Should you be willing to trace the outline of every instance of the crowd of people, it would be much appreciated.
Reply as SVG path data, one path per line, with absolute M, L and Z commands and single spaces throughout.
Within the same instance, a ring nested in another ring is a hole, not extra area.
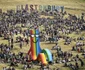
M 75 15 L 70 14 L 65 11 L 66 12 L 58 12 L 57 10 L 53 11 L 48 11 L 48 10 L 40 12 L 38 11 L 34 11 L 30 12 L 23 10 L 19 10 L 15 11 L 13 10 L 9 10 L 9 11 L 1 13 L 0 16 L 0 37 L 3 37 L 3 39 L 8 40 L 8 44 L 3 44 L 5 43 L 0 44 L 0 63 L 9 63 L 9 66 L 11 67 L 3 67 L 3 69 L 1 70 L 16 70 L 15 67 L 18 67 L 19 64 L 23 64 L 22 70 L 27 70 L 29 68 L 33 68 L 34 63 L 28 63 L 29 57 L 28 59 L 28 55 L 23 52 L 18 52 L 18 54 L 13 53 L 12 50 L 14 50 L 15 46 L 14 44 L 16 43 L 20 43 L 19 44 L 20 49 L 22 49 L 24 44 L 29 45 L 29 37 L 30 35 L 29 30 L 32 29 L 38 29 L 41 25 L 43 28 L 41 31 L 39 28 L 40 32 L 40 40 L 45 42 L 48 41 L 51 43 L 56 43 L 56 44 L 53 48 L 52 46 L 52 50 L 56 50 L 56 60 L 54 60 L 53 64 L 56 63 L 64 63 L 64 67 L 65 66 L 71 67 L 74 70 L 78 70 L 79 68 L 79 63 L 78 65 L 79 60 L 81 62 L 81 66 L 85 65 L 84 64 L 83 60 L 80 58 L 78 54 L 75 56 L 74 57 L 72 52 L 64 51 L 62 50 L 61 46 L 58 45 L 58 41 L 61 39 L 65 40 L 64 41 L 64 45 L 68 45 L 72 43 L 73 42 L 77 43 L 73 46 L 71 48 L 72 51 L 76 51 L 82 53 L 82 54 L 85 59 L 85 49 L 83 48 L 85 45 L 85 41 L 84 43 L 85 37 L 83 36 L 75 38 L 73 37 L 69 37 L 68 35 L 73 33 L 80 34 L 85 30 L 85 24 L 84 26 L 85 21 L 84 19 L 84 15 L 82 12 L 81 18 L 80 18 Z M 72 63 L 68 64 L 70 62 L 71 62 L 75 61 L 75 65 L 71 64 Z M 42 64 L 40 70 L 44 70 L 44 66 L 43 68 Z M 19 34 L 21 35 L 15 38 L 15 35 L 17 35 Z M 45 67 L 49 70 L 50 70 L 49 66 Z M 68 15 L 68 18 L 65 18 L 66 15 Z M 27 29 L 24 30 L 22 29 L 26 27 Z M 53 70 L 60 70 L 60 68 L 56 69 Z M 53 60 L 55 55 L 53 53 Z M 43 14 L 44 16 L 45 17 L 41 17 Z M 48 16 L 47 19 L 45 16 Z M 49 18 L 52 17 L 54 18 Z M 19 25 L 21 26 L 16 26 Z

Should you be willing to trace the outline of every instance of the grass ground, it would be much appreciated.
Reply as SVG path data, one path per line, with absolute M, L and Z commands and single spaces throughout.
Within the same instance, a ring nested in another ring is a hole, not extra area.
M 73 42 L 69 45 L 64 45 L 64 42 L 66 42 L 62 39 L 61 38 L 58 42 L 58 45 L 61 46 L 62 50 L 65 51 L 71 52 L 74 54 L 72 55 L 80 54 L 78 55 L 82 55 L 81 54 L 75 51 L 76 52 L 73 52 L 71 50 L 72 46 L 75 45 L 75 42 L 71 41 Z M 21 49 L 19 48 L 19 44 L 17 43 L 14 44 L 14 49 L 11 51 L 13 52 L 17 53 L 16 54 L 21 51 L 25 53 L 27 53 L 30 47 L 30 45 L 26 46 L 25 44 L 23 47 L 23 49 Z M 45 48 L 49 48 L 53 54 L 54 53 L 57 51 L 53 51 L 50 49 L 54 46 L 56 45 L 54 44 L 50 44 L 47 42 L 41 42 L 40 45 L 42 49 Z M 67 67 L 63 67 L 62 68 L 63 64 L 53 64 L 55 65 L 50 65 L 50 68 L 53 68 L 51 69 L 60 67 L 61 69 L 62 70 L 69 70 L 71 69 Z M 74 38 L 76 37 L 80 37 L 82 34 L 85 38 L 85 32 L 80 32 L 82 33 L 78 35 L 74 33 L 72 34 L 67 35 Z M 0 38 L 0 43 L 8 44 L 8 41 L 3 39 L 3 38 L 4 37 Z M 0 70 L 2 70 L 3 66 L 5 66 L 9 67 L 9 64 L 5 64 L 3 63 L 1 64 L 0 65 Z M 19 67 L 16 67 L 16 70 L 22 70 L 21 67 L 22 69 L 23 65 L 19 64 Z M 34 69 L 28 69 L 31 70 L 37 70 L 38 67 L 39 69 L 39 66 L 35 65 L 34 64 Z M 81 67 L 81 70 L 84 70 L 85 68 L 83 67 Z M 15 34 L 14 38 L 15 40 L 15 37 L 19 36 L 19 34 L 16 36 Z M 79 57 L 83 58 L 82 57 L 82 56 Z M 85 49 L 85 46 L 84 47 Z M 84 58 L 84 60 L 85 60 L 85 59 Z
M 64 9 L 71 13 L 76 14 L 81 14 L 79 13 L 84 12 L 85 14 L 85 0 L 0 0 L 0 8 L 2 8 L 4 12 L 5 11 L 9 9 L 16 9 L 16 5 L 21 5 L 22 4 L 23 5 L 28 4 L 32 4 L 45 5 L 54 5 L 63 6 L 61 5 L 65 6 L 66 9 Z
M 16 5 L 21 5 L 21 4 L 25 5 L 26 4 L 33 4 L 46 5 L 50 4 L 51 5 L 57 5 L 61 6 L 59 5 L 63 6 L 61 5 L 65 6 L 65 10 L 70 13 L 74 14 L 78 14 L 79 16 L 83 11 L 85 14 L 85 0 L 0 0 L 0 8 L 2 8 L 4 12 L 5 11 L 9 9 L 16 9 Z M 72 42 L 69 46 L 65 46 L 64 44 L 64 40 L 62 38 L 59 42 L 59 44 L 61 47 L 63 51 L 68 51 L 66 50 L 70 51 L 72 46 L 76 43 L 74 42 Z M 22 52 L 27 53 L 28 49 L 29 51 L 30 46 L 23 46 L 23 49 L 20 50 L 19 45 L 18 44 L 14 44 L 15 46 L 13 51 L 12 52 L 18 53 L 19 51 L 24 51 Z M 43 42 L 41 42 L 41 48 L 47 48 L 51 49 L 53 45 L 54 46 L 56 44 L 50 44 Z M 62 64 L 56 64 L 50 67 L 52 68 L 59 67 L 63 70 L 68 70 L 70 69 L 65 67 L 61 67 L 62 66 Z M 74 33 L 67 36 L 74 37 L 78 37 L 83 35 L 84 36 L 85 36 L 85 32 L 81 32 L 83 33 L 78 35 Z M 5 44 L 9 43 L 5 40 L 2 39 L 4 38 L 0 38 L 0 43 L 7 43 Z M 0 70 L 2 70 L 3 65 L 4 66 L 8 66 L 10 64 L 0 64 Z M 23 65 L 19 65 L 19 67 L 15 69 L 20 70 L 21 70 L 22 66 Z M 77 52 L 73 52 L 75 56 L 77 53 Z M 81 67 L 81 70 L 85 70 L 84 66 L 82 69 Z M 36 65 L 34 70 L 36 69 L 37 70 L 37 69 Z M 54 52 L 56 51 L 51 51 Z

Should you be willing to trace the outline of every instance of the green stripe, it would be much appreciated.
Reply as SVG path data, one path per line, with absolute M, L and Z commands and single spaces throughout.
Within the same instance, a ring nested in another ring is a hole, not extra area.
M 37 44 L 35 43 L 36 47 L 35 45 L 36 51 L 36 57 L 37 55 Z M 36 39 L 36 35 L 35 38 L 35 42 L 38 41 Z M 36 29 L 35 31 L 35 36 L 36 34 Z

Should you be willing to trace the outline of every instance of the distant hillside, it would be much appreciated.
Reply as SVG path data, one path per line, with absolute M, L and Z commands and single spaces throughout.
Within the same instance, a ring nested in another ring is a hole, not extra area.
M 42 5 L 40 4 L 46 5 L 50 4 L 51 5 L 57 5 L 61 6 L 61 5 L 65 6 L 66 10 L 68 10 L 68 12 L 75 13 L 75 14 L 78 13 L 78 14 L 82 12 L 85 12 L 85 0 L 0 0 L 0 8 L 2 8 L 4 12 L 5 11 L 8 9 L 15 9 L 17 4 L 18 5 L 24 4 L 22 5 L 29 4 L 37 4 Z

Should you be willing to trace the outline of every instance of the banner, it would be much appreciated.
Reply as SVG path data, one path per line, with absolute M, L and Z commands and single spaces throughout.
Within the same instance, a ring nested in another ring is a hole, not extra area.
M 48 6 L 47 5 L 43 5 L 43 11 L 46 11 Z
M 33 10 L 38 11 L 36 10 L 41 11 L 46 11 L 46 10 L 50 11 L 54 11 L 63 12 L 64 10 L 64 6 L 60 6 L 52 5 L 34 5 L 32 4 L 28 6 L 28 4 L 24 5 L 26 6 L 23 5 L 19 6 L 21 5 L 17 5 L 16 10 L 21 10 L 25 9 L 26 11 L 30 10 L 28 11 L 35 11 Z
M 32 12 L 34 9 L 32 3 L 30 6 L 30 11 Z
M 55 11 L 55 5 L 52 5 L 52 11 Z
M 38 5 L 35 5 L 35 9 L 37 12 L 38 8 Z
M 55 10 L 58 12 L 60 12 L 60 6 L 56 6 Z
M 61 11 L 63 14 L 64 10 L 64 6 L 61 6 Z
M 48 11 L 51 11 L 51 7 L 52 6 L 48 5 Z
M 2 13 L 2 9 L 0 9 L 0 15 Z
M 20 10 L 20 5 L 17 5 L 16 11 L 17 9 L 17 11 Z
M 22 4 L 21 6 L 21 10 L 24 10 L 24 6 Z
M 26 4 L 25 7 L 25 11 L 28 11 L 28 4 Z
M 39 5 L 39 11 L 43 11 L 43 6 L 41 5 Z

